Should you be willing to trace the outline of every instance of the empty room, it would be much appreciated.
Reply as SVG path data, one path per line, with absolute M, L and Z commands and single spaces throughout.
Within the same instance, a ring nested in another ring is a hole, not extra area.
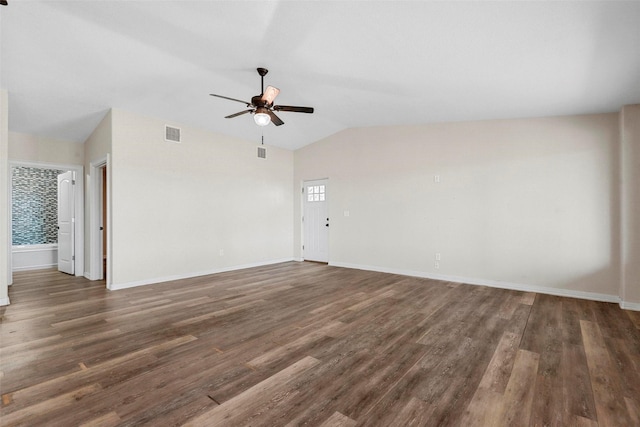
M 0 426 L 640 426 L 640 1 L 160 1 L 0 0 Z

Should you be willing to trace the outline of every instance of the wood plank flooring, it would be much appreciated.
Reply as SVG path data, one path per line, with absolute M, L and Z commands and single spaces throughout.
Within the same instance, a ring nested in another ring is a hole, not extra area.
M 621 310 L 618 305 L 340 268 L 312 263 L 293 262 L 111 292 L 103 284 L 51 271 L 18 272 L 10 292 L 12 305 L 0 309 L 0 385 L 2 426 L 220 426 L 601 426 L 640 426 L 640 313 Z

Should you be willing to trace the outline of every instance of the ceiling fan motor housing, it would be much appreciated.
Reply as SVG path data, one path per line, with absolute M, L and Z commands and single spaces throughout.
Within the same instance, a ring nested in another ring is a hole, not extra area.
M 262 100 L 262 95 L 257 95 L 253 97 L 252 96 L 251 103 L 252 105 L 258 107 L 267 107 L 267 109 L 270 105 L 266 102 Z

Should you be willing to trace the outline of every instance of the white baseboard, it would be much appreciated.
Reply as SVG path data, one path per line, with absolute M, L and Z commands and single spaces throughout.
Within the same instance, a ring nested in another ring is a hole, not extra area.
M 32 265 L 28 266 L 20 267 L 13 267 L 12 270 L 13 272 L 26 271 L 40 270 L 47 269 L 57 269 L 58 264 L 54 264 Z
M 85 271 L 83 275 L 86 279 L 93 281 L 99 280 L 103 280 L 102 278 L 98 277 L 93 277 L 91 272 L 89 272 Z
M 334 262 L 329 262 L 330 266 L 363 270 L 431 279 L 435 280 L 484 286 L 528 292 L 532 292 L 552 295 L 613 303 L 618 303 L 622 309 L 640 311 L 640 303 L 636 303 L 621 301 L 618 296 L 613 295 L 557 288 L 553 288 L 499 281 L 437 274 L 376 266 Z M 292 261 L 303 261 L 303 259 L 295 258 L 280 259 L 215 269 L 193 273 L 154 278 L 152 279 L 107 285 L 108 290 L 118 290 L 153 284 L 202 276 L 269 265 Z M 0 299 L 0 306 L 9 304 L 8 297 L 5 304 L 3 299 Z M 89 273 L 85 273 L 86 278 Z
M 10 302 L 9 297 L 5 297 L 7 298 L 0 298 L 0 306 L 6 306 L 10 305 Z
M 122 283 L 110 284 L 107 285 L 107 289 L 112 290 L 118 290 L 153 284 L 196 277 L 244 269 L 264 266 L 286 262 L 293 261 L 293 258 L 287 258 L 283 259 L 280 259 L 234 266 L 221 268 L 198 272 L 154 278 L 145 280 Z
M 640 303 L 635 303 L 631 302 L 621 301 L 620 303 L 620 307 L 627 310 L 638 311 L 640 311 Z
M 614 303 L 620 303 L 622 308 L 622 304 L 618 295 L 612 295 L 580 291 L 558 288 L 553 288 L 491 280 L 443 275 L 414 271 L 374 266 L 353 264 L 348 263 L 330 262 L 329 265 L 333 266 L 394 274 L 424 278 L 459 283 L 492 287 L 505 289 L 539 293 L 559 296 Z

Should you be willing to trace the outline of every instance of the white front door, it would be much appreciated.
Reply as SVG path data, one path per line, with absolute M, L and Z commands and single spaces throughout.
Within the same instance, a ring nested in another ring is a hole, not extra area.
M 58 270 L 65 273 L 74 274 L 75 270 L 74 253 L 75 223 L 74 212 L 74 186 L 75 182 L 74 177 L 75 172 L 69 171 L 57 176 L 58 187 Z
M 322 262 L 328 262 L 329 219 L 328 212 L 328 180 L 323 180 L 305 181 L 303 190 L 304 206 L 303 221 L 304 225 L 303 248 L 303 258 L 306 260 Z

